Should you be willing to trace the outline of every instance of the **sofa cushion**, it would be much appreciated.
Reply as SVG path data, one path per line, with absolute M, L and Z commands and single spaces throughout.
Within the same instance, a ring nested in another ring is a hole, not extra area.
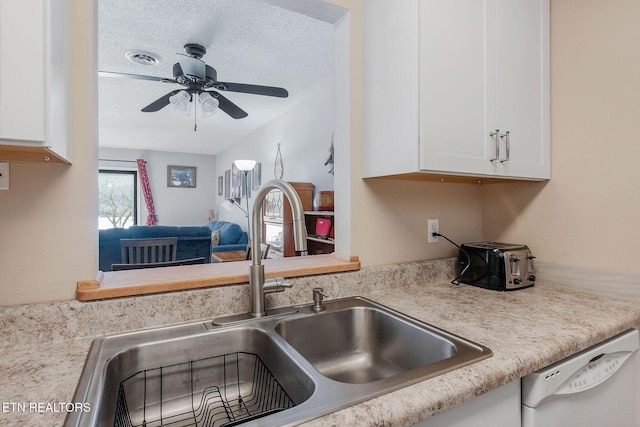
M 240 244 L 235 244 L 220 246 L 212 246 L 211 251 L 212 252 L 216 252 L 237 251 L 246 251 L 247 247 L 247 243 L 238 243 Z
M 219 245 L 224 245 L 237 244 L 242 236 L 243 232 L 241 228 L 238 224 L 233 223 L 224 221 L 215 221 L 211 222 L 209 228 L 213 231 L 220 230 L 220 238 Z
M 211 242 L 212 246 L 218 246 L 220 243 L 220 237 L 221 233 L 220 230 L 216 230 L 211 232 Z

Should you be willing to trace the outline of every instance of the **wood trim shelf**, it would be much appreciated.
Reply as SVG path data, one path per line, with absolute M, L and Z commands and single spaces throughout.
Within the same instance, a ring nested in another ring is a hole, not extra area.
M 459 175 L 445 174 L 434 172 L 422 171 L 424 172 L 416 172 L 376 177 L 368 177 L 364 179 L 369 180 L 381 179 L 396 180 L 421 181 L 431 182 L 456 183 L 476 184 L 480 185 L 485 184 L 505 183 L 534 182 L 546 181 L 541 179 L 520 179 L 467 175 Z
M 250 261 L 231 262 L 121 271 L 100 272 L 95 280 L 77 282 L 76 298 L 80 301 L 86 301 L 194 289 L 234 284 L 248 283 L 248 276 Z M 360 270 L 360 262 L 357 256 L 343 256 L 335 253 L 331 254 L 263 260 L 266 278 L 281 277 L 295 277 Z
M 47 147 L 43 147 L 20 145 L 0 145 L 0 161 L 31 162 L 70 164 L 69 162 L 51 150 Z

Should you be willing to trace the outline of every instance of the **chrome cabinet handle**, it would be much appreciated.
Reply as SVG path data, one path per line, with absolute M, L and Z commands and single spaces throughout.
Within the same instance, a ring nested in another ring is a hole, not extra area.
M 509 163 L 510 159 L 510 131 L 506 131 L 504 134 L 500 135 L 500 138 L 505 140 L 505 150 L 506 156 L 504 159 L 500 159 L 501 164 L 502 163 Z
M 490 162 L 495 162 L 499 160 L 500 147 L 499 146 L 499 129 L 496 129 L 496 131 L 489 134 L 491 138 L 494 138 L 495 142 L 495 157 L 490 159 Z

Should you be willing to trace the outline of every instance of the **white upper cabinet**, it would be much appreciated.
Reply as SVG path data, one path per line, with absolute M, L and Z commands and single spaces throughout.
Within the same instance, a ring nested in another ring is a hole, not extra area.
M 67 0 L 0 0 L 0 144 L 15 146 L 17 151 L 22 147 L 36 147 L 66 160 L 70 159 L 69 144 L 69 36 L 70 26 Z
M 402 2 L 387 0 L 366 0 L 365 5 L 365 115 L 364 176 L 369 177 L 421 173 L 533 179 L 549 179 L 549 19 L 548 0 L 417 0 Z

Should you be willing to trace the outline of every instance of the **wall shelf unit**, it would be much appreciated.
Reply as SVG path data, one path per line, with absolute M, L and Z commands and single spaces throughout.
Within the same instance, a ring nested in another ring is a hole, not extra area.
M 307 232 L 308 254 L 312 255 L 333 253 L 335 250 L 335 239 L 333 238 L 335 222 L 334 220 L 335 216 L 333 211 L 305 211 L 304 213 Z M 331 224 L 329 236 L 318 236 L 316 228 L 318 219 L 323 218 L 330 220 Z

